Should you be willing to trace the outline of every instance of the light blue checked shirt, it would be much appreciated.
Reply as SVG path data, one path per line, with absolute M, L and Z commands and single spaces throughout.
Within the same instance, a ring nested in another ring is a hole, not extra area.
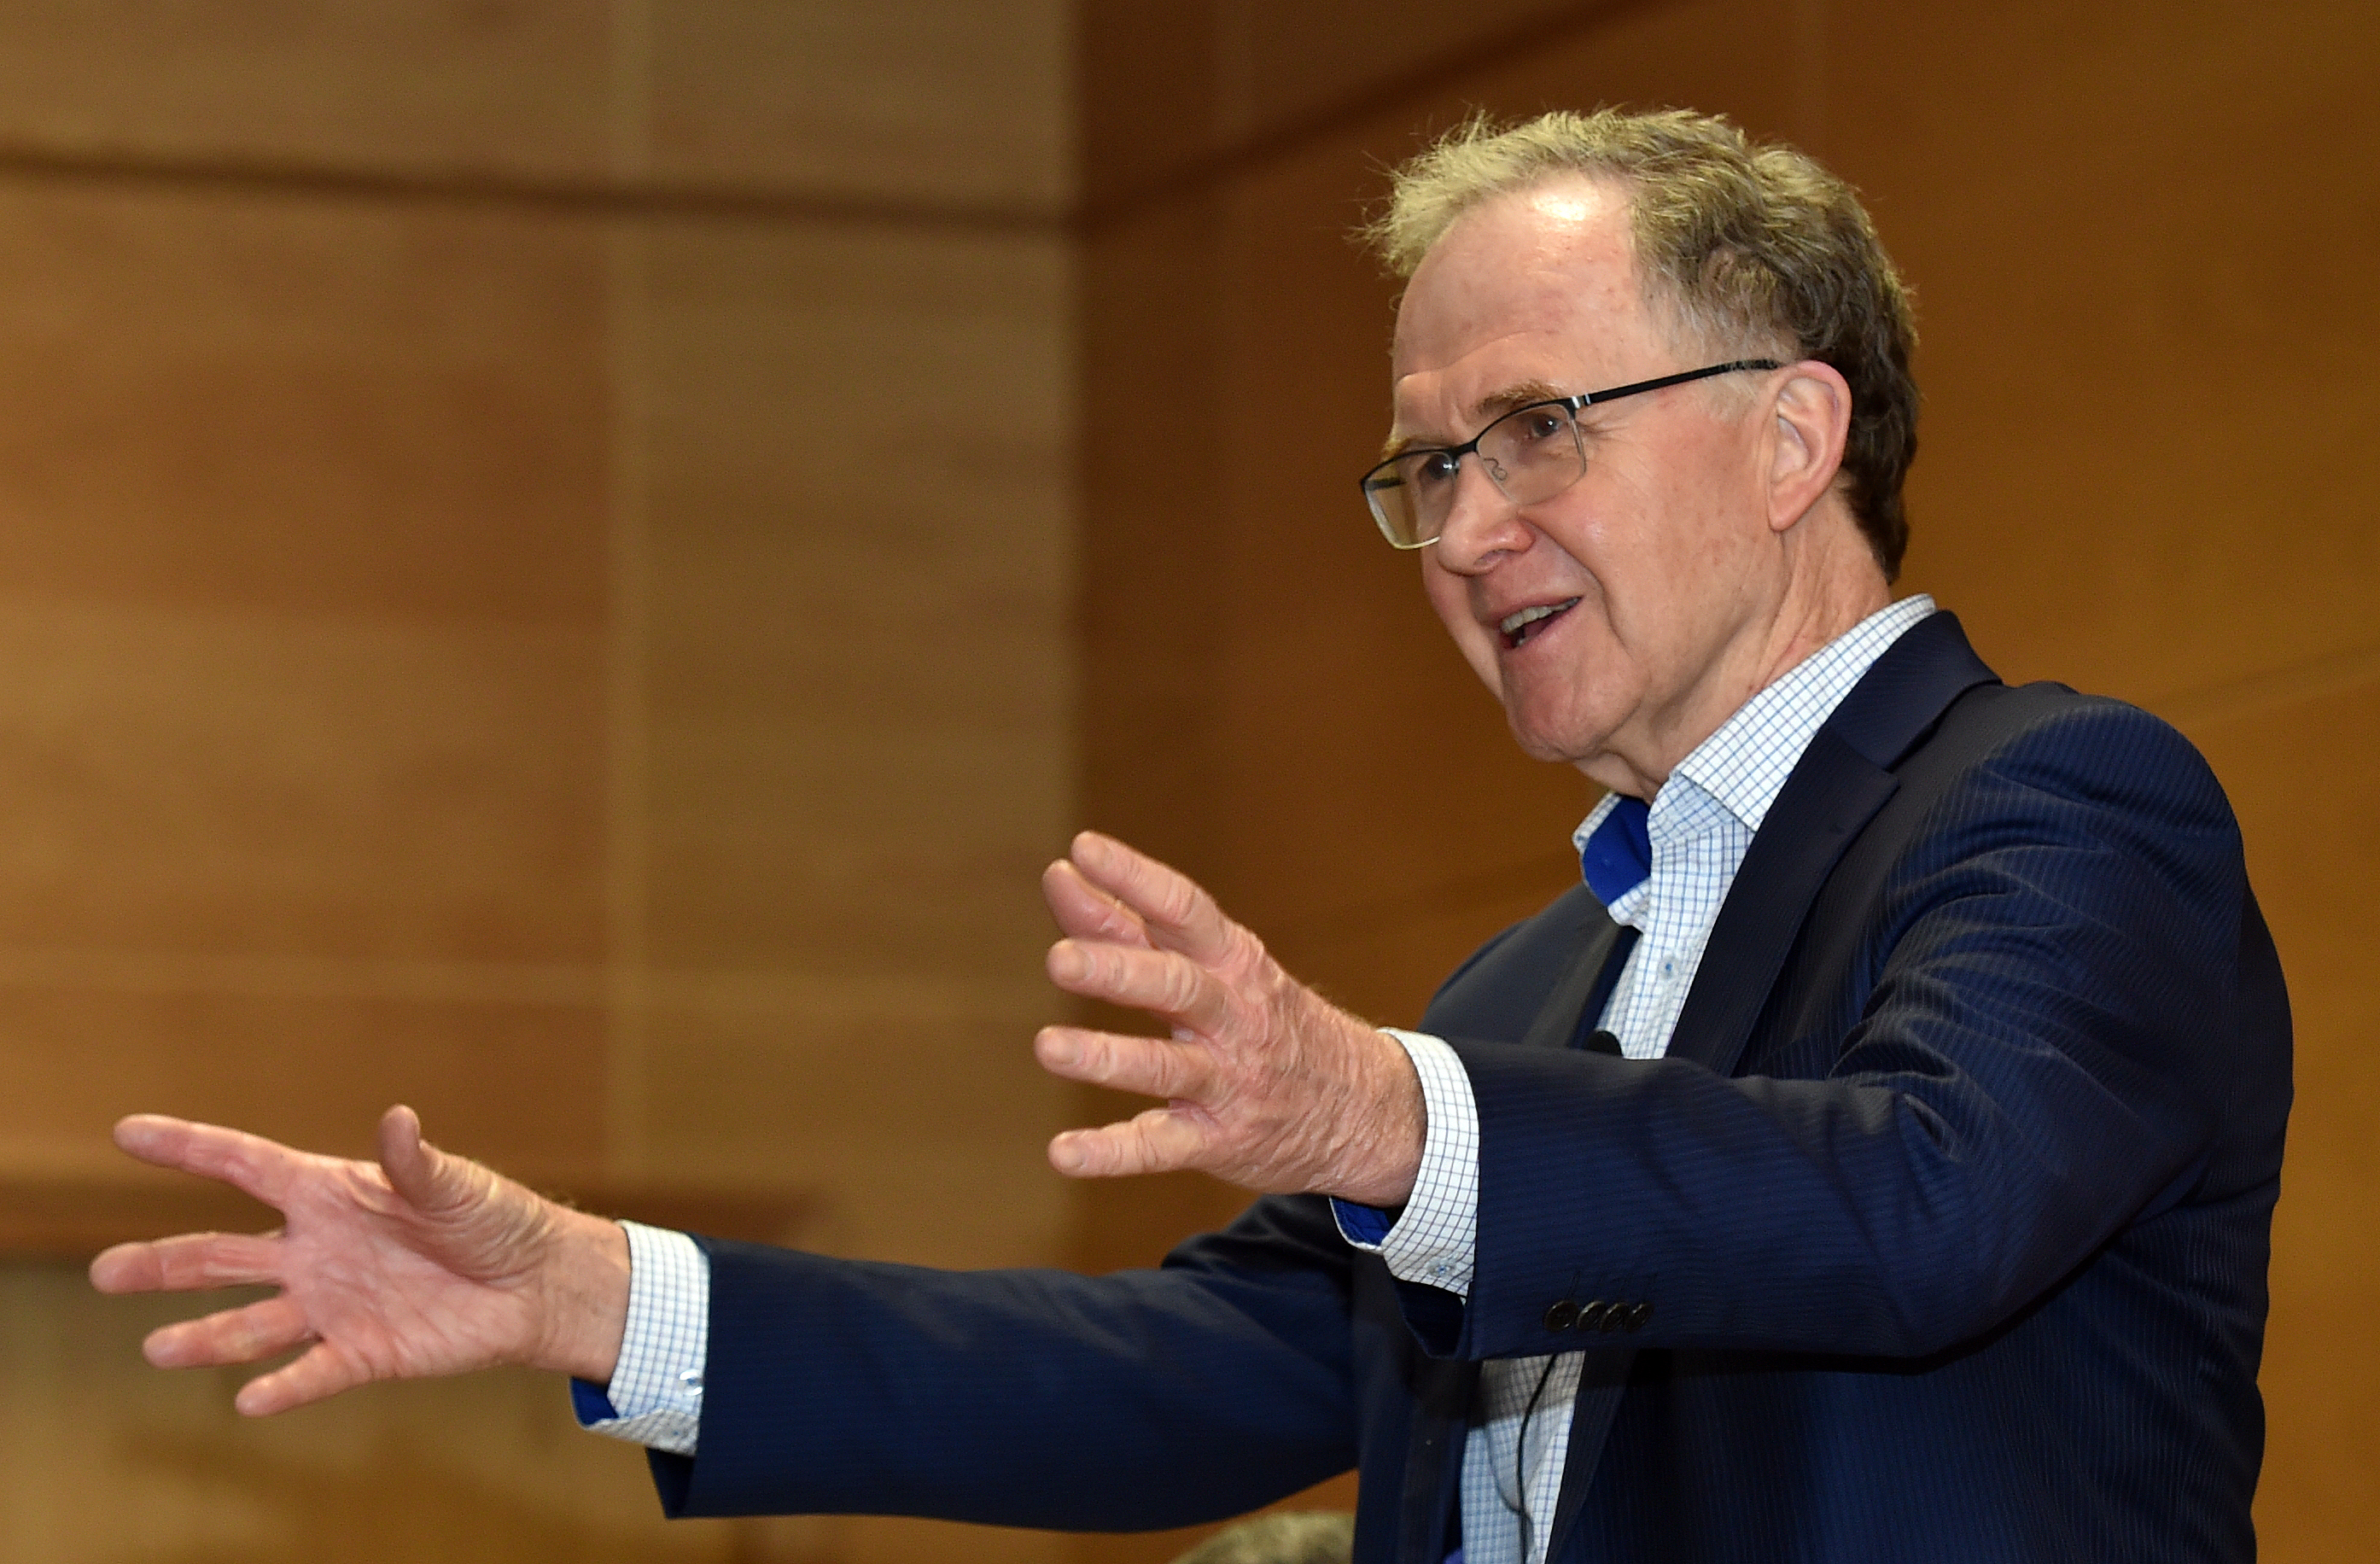
M 1721 904 L 1755 835 L 1792 769 L 1827 719 L 1884 650 L 1936 607 L 1920 594 L 1872 615 L 1758 693 L 1677 767 L 1649 807 L 1650 874 L 1609 906 L 1613 918 L 1641 933 L 1600 1020 L 1630 1059 L 1658 1059 L 1666 1049 Z M 698 1248 L 685 1235 L 626 1223 L 633 1269 L 626 1333 L 613 1377 L 606 1388 L 573 1386 L 580 1423 L 595 1431 L 679 1454 L 695 1453 L 707 1348 L 709 1267 Z M 1548 1540 L 1540 1526 L 1521 1553 L 1521 1493 L 1532 1518 L 1553 1513 L 1582 1360 L 1579 1353 L 1488 1363 L 1463 1471 L 1463 1557 L 1473 1564 L 1540 1564 Z M 1390 1029 L 1412 1059 L 1425 1093 L 1428 1128 L 1415 1194 L 1378 1243 L 1349 1232 L 1355 1246 L 1379 1253 L 1397 1277 L 1467 1295 L 1475 1262 L 1478 1123 L 1468 1078 L 1452 1049 L 1437 1037 Z M 1618 802 L 1607 797 L 1582 823 L 1572 839 L 1581 849 Z M 1518 1449 L 1524 1411 L 1534 1392 L 1527 1451 Z

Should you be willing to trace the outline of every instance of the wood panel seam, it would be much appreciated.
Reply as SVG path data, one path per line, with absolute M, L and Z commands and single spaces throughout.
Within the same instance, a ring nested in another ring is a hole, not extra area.
M 1578 32 L 1674 0 L 1600 0 L 1556 20 L 1539 17 L 1356 92 L 1351 92 L 1113 197 L 1051 207 L 917 199 L 644 177 L 586 178 L 528 176 L 465 166 L 429 169 L 370 168 L 294 160 L 169 157 L 130 151 L 87 152 L 26 144 L 0 145 L 0 177 L 475 206 L 496 206 L 600 217 L 669 216 L 1087 237 L 1131 221 L 1149 208 L 1198 194 L 1279 162 L 1327 136 L 1454 79 L 1488 73 L 1525 52 L 1551 47 Z
M 2185 691 L 2150 703 L 2157 714 L 2182 730 L 2201 728 L 2269 709 L 2328 696 L 2380 680 L 2380 647 L 2367 647 L 2294 663 L 2279 669 Z
M 266 1000 L 315 999 L 454 1004 L 591 1007 L 619 1002 L 612 964 L 245 955 L 114 948 L 0 946 L 0 990 L 88 990 Z M 773 1013 L 824 1019 L 925 1019 L 1005 1018 L 1053 1010 L 1061 1001 L 1038 976 L 998 982 L 911 975 L 853 975 L 780 970 L 646 969 L 636 1000 L 643 1009 Z
M 603 1165 L 614 1178 L 642 1172 L 648 1141 L 649 905 L 650 891 L 650 720 L 647 707 L 650 624 L 650 424 L 649 261 L 643 230 L 630 227 L 605 235 L 607 306 L 606 367 L 610 409 L 607 491 L 608 647 L 606 662 L 604 859 L 607 1000 L 604 1020 Z
M 522 176 L 466 167 L 428 171 L 358 168 L 292 161 L 190 160 L 134 154 L 88 154 L 35 147 L 0 145 L 0 178 L 93 187 L 122 187 L 516 210 L 591 218 L 686 218 L 1026 236 L 1065 234 L 1075 223 L 1069 212 L 1003 205 L 673 181 Z

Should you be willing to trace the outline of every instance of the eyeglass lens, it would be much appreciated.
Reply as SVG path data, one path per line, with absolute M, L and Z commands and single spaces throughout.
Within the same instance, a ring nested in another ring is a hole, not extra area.
M 1504 497 L 1514 504 L 1527 505 L 1546 501 L 1575 482 L 1585 471 L 1585 449 L 1572 413 L 1560 403 L 1547 403 L 1517 409 L 1488 426 L 1474 443 L 1473 457 Z M 1396 457 L 1377 467 L 1364 480 L 1364 491 L 1384 533 L 1396 546 L 1413 548 L 1439 536 L 1451 514 L 1459 486 L 1461 457 L 1447 450 L 1425 449 Z

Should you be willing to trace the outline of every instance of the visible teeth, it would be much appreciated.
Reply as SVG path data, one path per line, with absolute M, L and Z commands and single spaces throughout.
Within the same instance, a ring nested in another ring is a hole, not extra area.
M 1507 616 L 1500 622 L 1500 630 L 1507 637 L 1512 636 L 1524 626 L 1564 611 L 1574 605 L 1580 600 L 1572 599 L 1559 603 L 1536 606 L 1519 611 Z

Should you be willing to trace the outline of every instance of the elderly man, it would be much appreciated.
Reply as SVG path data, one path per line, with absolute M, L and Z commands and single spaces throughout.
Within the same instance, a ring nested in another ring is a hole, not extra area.
M 1378 1031 L 1300 987 L 1188 880 L 1089 834 L 1046 878 L 1061 988 L 1155 1012 L 1172 1035 L 1143 1039 L 1051 1026 L 1035 1043 L 1047 1069 L 1167 1099 L 1130 1122 L 1059 1136 L 1052 1162 L 1080 1176 L 1198 1167 L 1274 1196 L 1143 1274 L 938 1273 L 694 1240 L 570 1213 L 426 1144 L 403 1109 L 383 1121 L 379 1167 L 309 1157 L 225 1130 L 134 1118 L 118 1139 L 143 1158 L 229 1179 L 285 1209 L 284 1234 L 127 1245 L 94 1263 L 103 1289 L 276 1283 L 277 1298 L 156 1333 L 159 1364 L 234 1363 L 314 1344 L 240 1393 L 242 1411 L 266 1413 L 373 1378 L 527 1362 L 572 1373 L 584 1420 L 648 1444 L 672 1513 L 856 1509 L 1087 1529 L 1173 1525 L 1242 1511 L 1354 1464 L 1362 1471 L 1356 1557 L 1375 1564 L 1624 1559 L 2247 1560 L 2262 1433 L 2257 1373 L 2269 1228 L 2289 1096 L 2287 1003 L 2222 792 L 2184 740 L 2140 711 L 2052 686 L 2005 687 L 1925 598 L 1891 601 L 1916 406 L 1902 289 L 1850 190 L 1806 159 L 1693 115 L 1600 115 L 1463 130 L 1403 171 L 1378 238 L 1410 284 L 1397 318 L 1390 447 L 1362 487 L 1389 542 L 1416 551 L 1427 595 L 1530 755 L 1572 765 L 1610 791 L 1577 833 L 1585 883 L 1459 967 L 1413 1033 Z

